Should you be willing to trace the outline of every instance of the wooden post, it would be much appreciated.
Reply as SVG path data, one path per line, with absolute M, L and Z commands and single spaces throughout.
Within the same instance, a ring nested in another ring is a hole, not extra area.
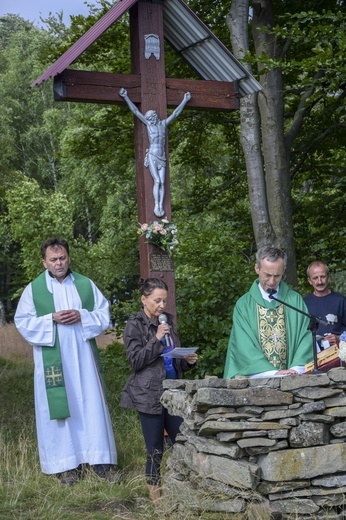
M 239 95 L 237 82 L 216 81 L 212 80 L 205 81 L 165 77 L 164 40 L 164 27 L 163 20 L 164 0 L 138 0 L 130 9 L 131 61 L 132 73 L 128 75 L 122 74 L 65 69 L 54 77 L 54 96 L 56 101 L 68 101 L 124 105 L 125 101 L 119 94 L 120 88 L 125 88 L 131 100 L 143 115 L 149 110 L 154 110 L 162 121 L 167 118 L 167 107 L 173 108 L 179 106 L 186 92 L 190 92 L 191 98 L 187 108 L 199 110 L 227 111 L 239 109 Z M 134 116 L 134 123 L 138 216 L 138 221 L 144 224 L 158 219 L 154 213 L 153 181 L 149 169 L 144 166 L 146 151 L 149 145 L 146 125 Z M 155 277 L 161 278 L 167 283 L 169 290 L 168 312 L 176 315 L 175 287 L 173 259 L 159 250 L 155 246 L 146 244 L 144 237 L 140 237 L 140 274 L 142 278 Z M 172 219 L 171 210 L 168 142 L 166 134 L 166 167 L 164 210 L 168 220 Z M 146 56 L 145 39 L 149 35 L 154 35 L 158 39 L 159 57 L 152 54 Z M 123 7 L 127 9 L 129 3 L 124 1 Z
M 167 113 L 166 85 L 164 53 L 163 16 L 163 7 L 161 3 L 151 3 L 143 1 L 139 1 L 131 8 L 130 15 L 131 46 L 132 66 L 132 74 L 141 75 L 141 102 L 138 106 L 139 111 L 143 114 L 149 110 L 155 110 L 160 119 L 166 119 Z M 154 213 L 153 182 L 149 169 L 144 166 L 144 160 L 149 144 L 146 126 L 134 116 L 137 189 L 138 219 L 140 223 L 151 222 L 158 219 Z M 164 252 L 160 253 L 155 246 L 146 244 L 144 238 L 140 238 L 140 274 L 142 278 L 155 277 L 161 278 L 168 284 L 169 292 L 167 311 L 176 315 L 175 288 L 173 259 L 168 257 Z M 166 155 L 167 161 L 165 181 L 165 192 L 164 207 L 167 218 L 171 221 L 171 207 L 168 150 L 168 142 L 166 138 Z M 145 55 L 145 35 L 156 34 L 159 38 L 159 59 L 153 54 L 147 59 Z M 132 90 L 127 89 L 130 99 Z

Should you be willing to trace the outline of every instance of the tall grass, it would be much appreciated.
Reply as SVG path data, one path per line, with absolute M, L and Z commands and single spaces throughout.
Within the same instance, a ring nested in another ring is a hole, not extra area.
M 120 477 L 120 482 L 115 484 L 103 481 L 90 472 L 73 487 L 62 486 L 56 477 L 43 474 L 40 469 L 37 445 L 34 414 L 33 377 L 32 349 L 24 342 L 12 326 L 8 325 L 0 330 L 0 496 L 0 520 L 111 520 L 115 519 L 132 520 L 220 520 L 224 519 L 241 520 L 269 520 L 268 510 L 259 511 L 250 517 L 242 514 L 214 513 L 204 510 L 201 503 L 198 511 L 190 511 L 181 506 L 181 497 L 177 496 L 169 489 L 163 489 L 163 499 L 155 508 L 149 500 L 144 477 L 145 449 L 137 413 L 119 408 L 120 395 L 129 371 L 124 352 L 124 345 L 114 342 L 105 349 L 101 350 L 109 396 L 109 405 L 117 448 Z M 216 497 L 206 497 L 205 503 L 212 502 Z
M 101 350 L 109 396 L 109 405 L 117 447 L 120 477 L 120 482 L 115 484 L 103 481 L 90 472 L 73 487 L 62 486 L 56 477 L 43 474 L 40 469 L 36 436 L 33 385 L 33 372 L 32 349 L 21 337 L 11 324 L 0 329 L 0 520 L 63 520 L 90 519 L 159 520 L 165 518 L 178 518 L 182 520 L 205 517 L 184 513 L 170 512 L 164 502 L 155 508 L 149 500 L 144 477 L 145 449 L 137 413 L 119 408 L 120 395 L 129 371 L 124 352 L 124 346 L 115 342 Z M 103 347 L 113 339 L 103 338 Z
M 32 349 L 28 344 L 22 337 L 17 330 L 13 325 L 8 324 L 3 327 L 0 327 L 0 359 L 4 360 L 23 361 L 32 362 Z
M 13 324 L 7 324 L 3 327 L 0 327 L 0 356 L 3 360 L 32 361 L 32 349 L 19 333 Z M 97 344 L 101 349 L 105 348 L 117 339 L 113 330 L 109 330 L 97 338 Z

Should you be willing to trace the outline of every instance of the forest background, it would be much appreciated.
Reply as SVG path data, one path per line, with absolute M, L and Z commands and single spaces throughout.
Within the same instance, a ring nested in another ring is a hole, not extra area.
M 234 303 L 249 287 L 255 277 L 253 266 L 257 246 L 273 243 L 285 248 L 289 257 L 287 281 L 304 295 L 310 290 L 306 280 L 306 267 L 312 260 L 319 259 L 327 263 L 333 274 L 333 287 L 342 292 L 346 290 L 344 261 L 346 241 L 345 215 L 346 71 L 345 0 L 208 1 L 186 0 L 187 4 L 262 84 L 263 92 L 242 99 L 240 111 L 225 113 L 185 110 L 169 129 L 172 218 L 178 229 L 179 248 L 174 256 L 178 328 L 184 346 L 199 346 L 200 357 L 195 376 L 222 375 Z M 16 304 L 23 288 L 41 271 L 40 246 L 45 237 L 60 235 L 70 242 L 73 268 L 92 278 L 112 303 L 112 319 L 119 332 L 127 317 L 138 304 L 139 260 L 133 126 L 133 116 L 127 108 L 105 105 L 54 102 L 52 80 L 30 89 L 30 84 L 97 21 L 113 4 L 107 0 L 89 2 L 90 15 L 72 17 L 70 27 L 65 26 L 59 14 L 50 16 L 43 27 L 38 27 L 15 15 L 0 17 L 0 298 L 8 322 L 12 322 Z M 130 55 L 128 16 L 124 15 L 73 64 L 73 68 L 125 73 L 130 73 Z M 165 51 L 166 75 L 172 77 L 197 78 L 169 47 Z

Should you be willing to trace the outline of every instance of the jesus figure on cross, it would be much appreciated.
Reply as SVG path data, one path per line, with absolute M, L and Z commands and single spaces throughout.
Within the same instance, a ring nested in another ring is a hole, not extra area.
M 153 192 L 154 200 L 154 213 L 157 217 L 161 217 L 165 215 L 163 207 L 165 188 L 166 158 L 165 150 L 166 130 L 167 126 L 175 119 L 179 116 L 187 102 L 191 99 L 191 93 L 185 92 L 183 100 L 180 104 L 167 119 L 160 120 L 157 114 L 154 110 L 149 110 L 143 115 L 129 98 L 126 89 L 122 88 L 119 92 L 119 95 L 124 98 L 130 109 L 147 127 L 148 138 L 150 147 L 146 151 L 146 155 L 144 165 L 148 167 L 154 182 Z

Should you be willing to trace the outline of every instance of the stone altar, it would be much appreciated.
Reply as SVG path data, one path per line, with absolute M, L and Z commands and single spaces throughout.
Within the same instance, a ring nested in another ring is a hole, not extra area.
M 263 519 L 317 519 L 340 520 L 346 517 L 346 382 L 346 370 L 341 366 L 325 373 L 263 379 L 249 379 L 244 377 L 227 380 L 212 378 L 192 381 L 182 380 L 165 380 L 162 404 L 173 414 L 181 416 L 185 419 L 176 443 L 167 459 L 167 469 L 164 482 L 167 497 L 179 497 L 178 508 L 198 511 L 225 512 L 229 518 L 256 520 Z

